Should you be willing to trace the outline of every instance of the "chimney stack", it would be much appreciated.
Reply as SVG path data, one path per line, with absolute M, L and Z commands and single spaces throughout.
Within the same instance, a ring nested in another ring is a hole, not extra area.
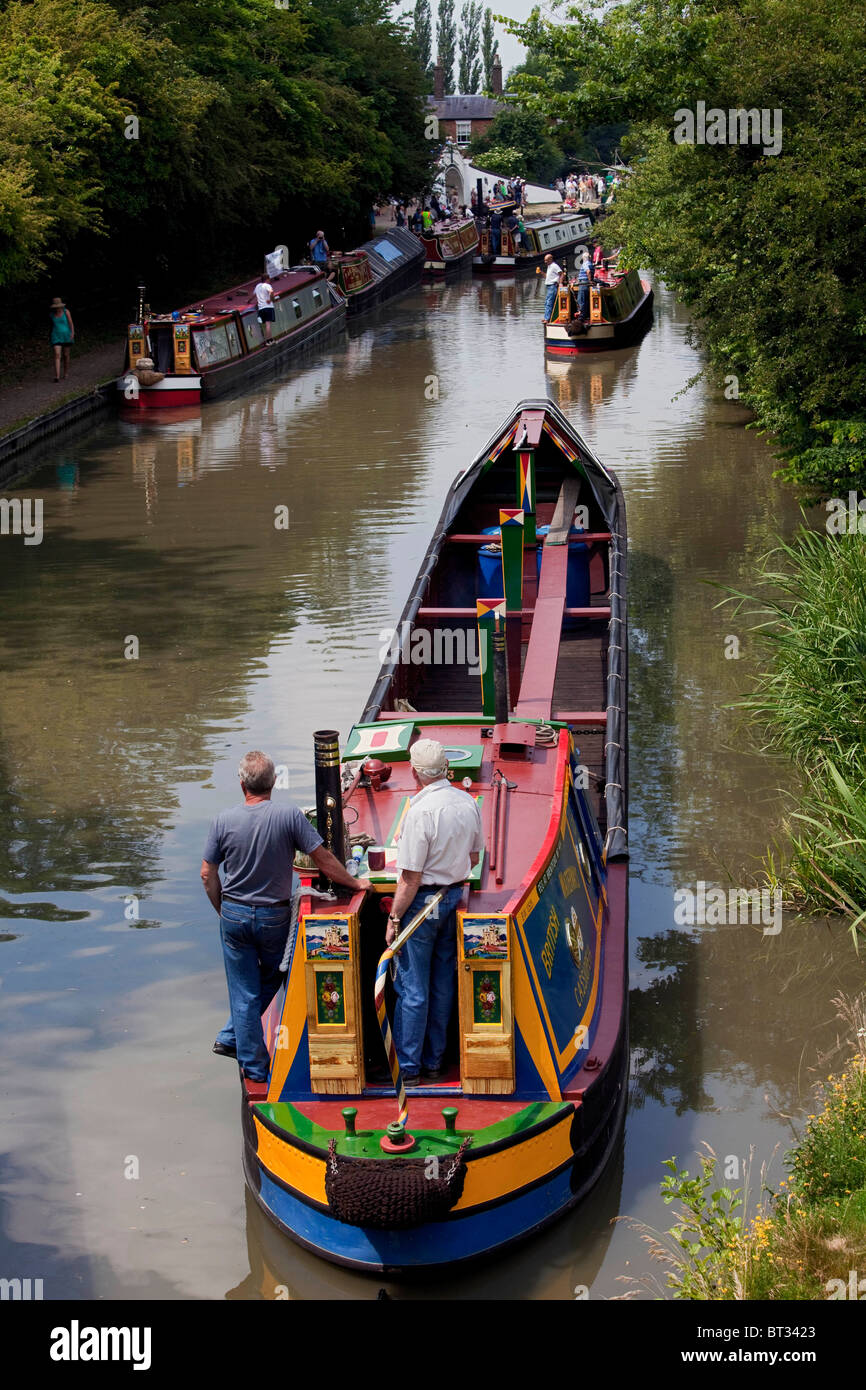
M 438 57 L 434 68 L 434 98 L 440 100 L 444 98 L 444 73 L 441 61 Z M 501 73 L 500 75 L 500 91 L 501 89 Z
M 492 69 L 492 89 L 494 96 L 501 96 L 503 88 L 502 85 L 502 69 L 501 60 L 498 52 L 494 58 Z

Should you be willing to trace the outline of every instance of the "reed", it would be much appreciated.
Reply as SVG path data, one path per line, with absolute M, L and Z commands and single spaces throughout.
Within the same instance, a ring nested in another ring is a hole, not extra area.
M 770 856 L 767 872 L 807 908 L 837 911 L 850 916 L 855 942 L 866 918 L 866 542 L 859 534 L 830 537 L 801 525 L 791 542 L 782 542 L 760 561 L 755 594 L 731 590 L 723 603 L 735 603 L 735 611 L 751 620 L 750 629 L 762 656 L 752 695 L 737 703 L 762 732 L 765 751 L 783 754 L 793 761 L 803 776 L 799 804 L 787 827 L 791 841 L 782 870 Z

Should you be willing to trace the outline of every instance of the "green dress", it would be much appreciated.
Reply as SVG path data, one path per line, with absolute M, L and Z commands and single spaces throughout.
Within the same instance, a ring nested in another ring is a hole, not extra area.
M 55 345 L 69 345 L 72 341 L 72 333 L 66 308 L 56 313 L 51 313 L 51 329 L 50 344 Z

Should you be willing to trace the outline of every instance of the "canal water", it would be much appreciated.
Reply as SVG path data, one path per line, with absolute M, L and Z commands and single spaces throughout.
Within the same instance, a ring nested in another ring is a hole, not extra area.
M 737 405 L 700 383 L 685 389 L 701 367 L 684 314 L 658 284 L 654 328 L 636 348 L 594 359 L 546 366 L 541 345 L 542 286 L 536 278 L 515 283 L 471 280 L 409 294 L 322 357 L 263 388 L 172 423 L 109 421 L 79 441 L 59 444 L 17 491 L 44 502 L 44 540 L 36 547 L 9 536 L 0 541 L 0 817 L 0 941 L 3 1149 L 0 1167 L 0 1275 L 43 1278 L 45 1298 L 372 1298 L 385 1285 L 393 1297 L 551 1299 L 652 1294 L 627 1280 L 660 1274 L 634 1221 L 664 1229 L 672 1217 L 658 1195 L 663 1160 L 674 1154 L 691 1170 L 706 1141 L 733 1172 L 749 1156 L 776 1181 L 817 1079 L 835 1062 L 837 993 L 860 989 L 863 974 L 843 929 L 784 915 L 782 929 L 678 926 L 674 893 L 699 883 L 749 886 L 767 846 L 782 835 L 790 771 L 756 752 L 732 703 L 744 692 L 754 648 L 745 620 L 720 605 L 719 585 L 750 586 L 758 556 L 797 525 L 797 504 L 772 477 L 773 460 Z M 449 484 L 522 397 L 553 398 L 625 486 L 629 524 L 631 695 L 631 1084 L 623 1144 L 589 1201 L 541 1237 L 491 1265 L 406 1286 L 329 1267 L 273 1231 L 244 1193 L 236 1068 L 209 1050 L 227 1009 L 217 923 L 197 878 L 209 817 L 237 799 L 237 759 L 249 747 L 265 747 L 286 770 L 290 798 L 311 803 L 313 729 L 348 728 L 361 711 Z

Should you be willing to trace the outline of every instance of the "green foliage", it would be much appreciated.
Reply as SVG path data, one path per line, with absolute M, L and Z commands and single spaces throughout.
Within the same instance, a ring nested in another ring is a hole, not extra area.
M 15 0 L 0 11 L 0 285 L 26 281 L 63 256 L 65 284 L 79 272 L 112 280 L 121 266 L 129 279 L 142 272 L 187 283 L 193 259 L 229 260 L 284 240 L 297 253 L 311 226 L 322 221 L 333 244 L 365 236 L 369 205 L 379 194 L 421 192 L 431 177 L 432 149 L 424 137 L 425 78 L 406 25 L 392 22 L 386 0 L 294 0 L 286 10 L 267 0 L 218 0 L 161 4 Z
M 498 52 L 499 42 L 494 33 L 493 14 L 491 8 L 485 8 L 481 33 L 481 57 L 484 89 L 488 92 L 492 90 L 494 60 Z
M 866 913 L 866 552 L 861 533 L 830 535 L 801 527 L 790 543 L 783 543 L 759 562 L 757 595 L 732 594 L 740 613 L 752 620 L 750 629 L 764 657 L 753 694 L 741 703 L 765 736 L 767 749 L 790 757 L 804 776 L 798 811 L 794 814 L 787 888 L 817 910 L 833 909 L 850 915 L 855 934 Z
M 430 0 L 416 0 L 414 8 L 414 23 L 413 38 L 417 58 L 424 72 L 426 80 L 432 91 L 433 70 L 432 57 L 432 18 L 430 4 Z
M 866 1197 L 866 1076 L 862 1065 L 855 1060 L 845 1072 L 824 1084 L 824 1104 L 821 1114 L 810 1115 L 804 1137 L 788 1157 L 793 1196 L 809 1206 L 831 1205 L 842 1206 L 857 1191 Z
M 437 31 L 437 58 L 442 67 L 445 95 L 454 94 L 454 66 L 457 48 L 457 29 L 454 11 L 454 0 L 439 0 Z
M 481 62 L 479 54 L 482 11 L 480 0 L 464 0 L 461 13 L 460 48 L 458 90 L 461 94 L 477 93 L 481 75 Z
M 743 1218 L 733 1214 L 743 1205 L 738 1189 L 732 1190 L 726 1186 L 714 1187 L 716 1160 L 711 1154 L 700 1157 L 700 1173 L 692 1178 L 687 1170 L 679 1170 L 675 1157 L 663 1162 L 668 1173 L 660 1185 L 664 1203 L 679 1202 L 678 1220 L 668 1233 L 678 1251 L 676 1265 L 668 1274 L 668 1286 L 674 1290 L 673 1298 L 687 1300 L 736 1297 L 736 1265 Z
M 866 226 L 862 214 L 862 168 L 866 154 L 866 110 L 861 95 L 866 77 L 866 11 L 831 0 L 703 0 L 685 7 L 670 0 L 628 0 L 611 8 L 586 0 L 569 11 L 573 23 L 558 26 L 534 11 L 527 23 L 507 25 L 529 48 L 531 59 L 510 84 L 527 108 L 564 121 L 564 131 L 581 131 L 596 123 L 631 122 L 634 171 L 605 229 L 606 241 L 625 245 L 630 264 L 649 264 L 691 309 L 714 372 L 740 377 L 740 399 L 754 409 L 761 425 L 775 433 L 787 476 L 819 497 L 866 484 L 866 455 L 862 403 L 866 395 L 866 289 L 860 269 L 866 258 Z M 677 110 L 695 108 L 699 100 L 722 110 L 760 108 L 783 112 L 782 153 L 765 156 L 758 145 L 688 145 L 672 140 Z
M 532 180 L 544 184 L 552 182 L 562 162 L 562 153 L 550 137 L 546 120 L 537 114 L 515 108 L 499 111 L 485 133 L 475 138 L 470 145 L 470 155 L 505 175 L 519 173 Z M 503 151 L 518 152 L 524 164 L 520 169 L 505 169 L 494 163 L 494 153 Z

